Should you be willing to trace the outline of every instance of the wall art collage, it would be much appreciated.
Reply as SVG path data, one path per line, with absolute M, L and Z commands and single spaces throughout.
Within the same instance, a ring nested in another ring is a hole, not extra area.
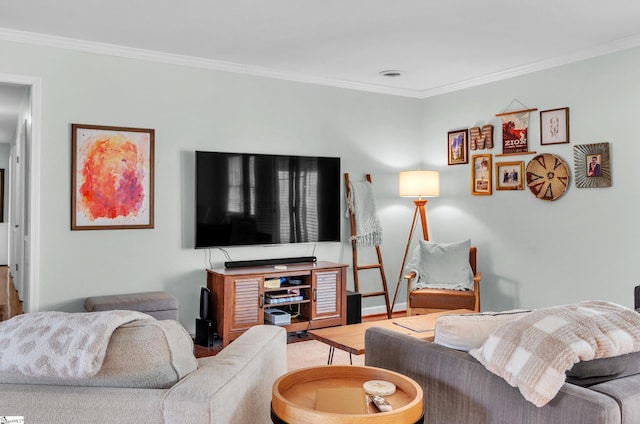
M 470 164 L 471 195 L 492 195 L 494 185 L 496 191 L 509 190 L 524 190 L 525 186 L 539 199 L 552 201 L 561 197 L 569 187 L 571 178 L 569 166 L 561 157 L 551 153 L 539 153 L 530 150 L 529 130 L 531 121 L 538 116 L 531 114 L 538 109 L 526 107 L 520 110 L 499 113 L 494 116 L 501 118 L 501 133 L 497 144 L 502 143 L 502 153 L 480 152 L 493 149 L 495 137 L 494 126 L 490 124 L 449 131 L 447 139 L 448 165 Z M 611 187 L 611 172 L 609 143 L 602 143 L 573 145 L 575 188 Z M 569 130 L 569 107 L 539 111 L 540 139 L 541 149 L 545 146 L 570 143 Z M 506 157 L 520 155 L 534 155 L 525 165 L 525 161 Z M 495 161 L 492 165 L 492 155 Z

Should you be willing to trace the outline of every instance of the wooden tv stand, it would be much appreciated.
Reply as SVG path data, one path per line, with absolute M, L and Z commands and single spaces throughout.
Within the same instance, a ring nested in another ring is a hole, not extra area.
M 292 313 L 291 324 L 281 325 L 289 332 L 301 331 L 340 325 L 346 325 L 346 269 L 348 265 L 323 261 L 280 265 L 236 268 L 207 269 L 207 286 L 211 292 L 211 305 L 217 334 L 222 338 L 223 348 L 245 331 L 255 325 L 265 324 L 264 309 L 275 308 Z M 265 280 L 282 278 L 299 280 L 299 284 L 291 285 L 284 283 L 280 288 L 265 288 Z M 277 295 L 286 293 L 291 288 L 303 298 L 276 303 Z M 292 316 L 299 312 L 298 317 Z

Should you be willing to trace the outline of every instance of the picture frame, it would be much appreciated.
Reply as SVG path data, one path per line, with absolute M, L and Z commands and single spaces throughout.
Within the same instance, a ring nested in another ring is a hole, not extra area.
M 592 144 L 578 145 L 574 145 L 574 163 L 575 183 L 577 188 L 590 188 L 611 187 L 611 176 L 610 153 L 609 142 Z
M 542 111 L 540 113 L 540 129 L 541 145 L 564 144 L 569 143 L 569 110 L 568 106 L 563 108 L 560 108 Z
M 471 173 L 471 193 L 474 195 L 492 195 L 492 179 L 491 172 L 492 174 L 491 154 L 480 154 L 472 156 Z
M 154 229 L 154 129 L 77 124 L 71 124 L 71 134 L 72 166 L 71 173 L 71 230 Z
M 513 155 L 529 153 L 529 133 L 530 113 L 537 109 L 527 109 L 525 110 L 501 113 L 496 115 L 502 117 L 502 155 Z
M 495 184 L 496 190 L 524 190 L 524 161 L 513 161 L 511 162 L 496 162 L 495 167 Z
M 448 156 L 448 165 L 468 164 L 468 144 L 469 134 L 468 129 L 449 131 L 447 140 Z

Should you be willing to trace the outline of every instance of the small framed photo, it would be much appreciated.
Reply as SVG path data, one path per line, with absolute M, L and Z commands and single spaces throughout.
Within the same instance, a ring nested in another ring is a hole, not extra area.
M 596 143 L 598 144 L 578 145 L 574 146 L 574 165 L 576 188 L 586 188 L 611 187 L 611 169 L 610 162 L 609 143 Z
M 561 108 L 543 111 L 540 112 L 540 127 L 541 145 L 545 145 L 569 143 L 569 107 Z
M 149 229 L 154 227 L 154 129 L 148 129 L 72 124 L 71 215 L 71 230 Z
M 468 129 L 461 130 L 453 131 L 448 132 L 448 165 L 468 164 Z
M 495 165 L 495 172 L 496 190 L 524 190 L 524 161 L 515 161 L 513 162 L 497 162 Z
M 491 154 L 472 155 L 471 184 L 471 191 L 473 195 L 492 195 L 492 179 L 491 175 L 492 169 L 491 158 Z

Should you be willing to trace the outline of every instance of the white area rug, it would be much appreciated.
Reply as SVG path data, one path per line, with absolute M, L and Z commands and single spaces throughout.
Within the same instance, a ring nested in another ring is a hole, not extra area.
M 287 361 L 289 371 L 312 366 L 327 365 L 329 350 L 329 346 L 317 340 L 311 340 L 307 341 L 287 344 Z M 336 348 L 333 359 L 333 365 L 350 365 L 349 353 Z M 353 365 L 364 365 L 365 355 L 352 355 Z

